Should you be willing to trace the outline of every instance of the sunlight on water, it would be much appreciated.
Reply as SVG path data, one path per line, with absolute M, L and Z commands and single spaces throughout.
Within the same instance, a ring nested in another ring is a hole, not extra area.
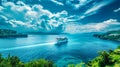
M 6 51 L 10 50 L 23 49 L 28 48 L 41 46 L 49 45 L 53 45 L 57 42 L 51 42 L 49 43 L 45 43 L 32 45 L 26 46 L 14 47 L 10 48 L 6 48 L 0 49 L 0 51 Z

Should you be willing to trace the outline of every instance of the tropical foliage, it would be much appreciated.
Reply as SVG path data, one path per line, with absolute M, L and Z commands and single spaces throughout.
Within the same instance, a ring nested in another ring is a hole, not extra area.
M 104 51 L 100 52 L 99 51 L 99 56 L 85 64 L 86 63 L 81 63 L 76 65 L 72 64 L 68 65 L 68 67 L 120 67 L 120 47 L 118 47 L 118 48 L 113 51 L 114 50 L 109 50 L 109 52 Z
M 99 52 L 99 56 L 92 60 L 87 63 L 84 63 L 84 62 L 74 65 L 76 64 L 69 64 L 68 67 L 120 67 L 120 47 L 118 47 L 118 48 L 113 51 L 114 50 L 110 50 L 107 52 L 105 51 Z M 21 61 L 20 60 L 17 56 L 13 56 L 7 55 L 9 56 L 5 58 L 4 59 L 0 53 L 0 67 L 58 67 L 56 66 L 55 66 L 53 62 L 48 60 L 42 59 L 32 61 L 25 63 Z
M 41 59 L 33 61 L 32 61 L 25 63 L 24 63 L 21 61 L 20 60 L 17 56 L 10 56 L 9 54 L 7 58 L 3 58 L 1 54 L 0 55 L 0 67 L 55 67 L 55 66 L 52 61 L 44 60 L 46 59 Z

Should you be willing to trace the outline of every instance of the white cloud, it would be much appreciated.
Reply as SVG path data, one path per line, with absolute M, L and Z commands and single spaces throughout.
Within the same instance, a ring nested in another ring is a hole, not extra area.
M 85 18 L 84 14 L 83 16 L 80 16 L 80 19 L 84 19 Z
M 24 26 L 26 24 L 24 22 L 20 21 L 12 20 L 8 20 L 10 21 L 6 21 L 12 25 L 12 27 L 16 27 L 20 25 L 20 26 Z
M 93 23 L 83 24 L 73 24 L 75 23 L 69 24 L 67 25 L 66 32 L 73 33 L 79 33 L 92 32 L 100 32 L 107 31 L 115 29 L 119 29 L 120 27 L 120 23 L 115 19 L 109 19 L 109 20 L 97 23 Z
M 8 18 L 2 15 L 0 15 L 0 19 L 3 19 L 1 20 L 0 21 L 5 20 L 3 21 L 8 20 Z
M 77 10 L 78 9 L 83 6 L 84 6 L 93 0 L 66 0 L 66 4 L 67 4 L 71 6 L 75 9 Z M 76 1 L 76 3 L 72 3 L 75 2 Z
M 3 6 L 0 6 L 0 20 L 2 20 L 2 22 L 0 22 L 0 28 L 3 27 L 7 27 L 5 26 L 6 25 L 2 26 L 4 20 L 4 23 L 8 25 L 8 28 L 12 28 L 13 30 L 13 26 L 15 30 L 23 29 L 20 31 L 30 31 L 35 32 L 33 31 L 42 32 L 56 32 L 60 33 L 58 32 L 63 32 L 63 31 L 65 27 L 64 25 L 66 24 L 66 29 L 65 31 L 71 33 L 88 32 L 100 32 L 98 31 L 109 29 L 107 30 L 113 29 L 118 27 L 118 29 L 120 25 L 118 21 L 114 19 L 112 19 L 99 23 L 80 24 L 73 24 L 76 22 L 67 24 L 65 23 L 70 22 L 76 21 L 80 19 L 83 19 L 86 17 L 94 14 L 100 9 L 106 5 L 110 4 L 112 1 L 110 0 L 108 3 L 108 1 L 95 4 L 91 7 L 84 13 L 80 16 L 75 16 L 77 15 L 73 16 L 67 17 L 68 15 L 67 11 L 64 10 L 60 12 L 56 13 L 52 13 L 49 11 L 44 9 L 43 6 L 39 5 L 35 5 L 31 6 L 27 5 L 20 1 L 17 4 L 17 5 L 11 2 L 9 2 L 3 3 Z M 86 1 L 87 3 L 87 0 L 80 0 L 81 2 L 81 3 L 85 4 Z M 80 18 L 78 19 L 76 18 Z
M 29 32 L 34 31 L 43 32 L 47 32 L 51 33 L 49 32 L 57 33 L 62 32 L 64 28 L 64 24 L 68 21 L 65 19 L 67 19 L 66 17 L 68 13 L 67 12 L 67 11 L 62 10 L 64 11 L 56 13 L 52 13 L 49 11 L 44 9 L 43 6 L 39 5 L 34 5 L 30 7 L 30 6 L 23 3 L 24 2 L 19 1 L 18 3 L 17 1 L 17 5 L 11 2 L 7 2 L 2 4 L 4 5 L 0 6 L 2 8 L 4 8 L 0 10 L 1 19 L 2 18 L 4 19 L 3 21 L 8 25 L 10 26 L 8 27 L 13 29 L 13 26 L 15 30 L 24 29 L 20 31 L 31 31 Z M 0 27 L 5 27 L 6 29 L 6 26 L 0 25 Z M 8 18 L 6 19 L 4 18 Z
M 100 10 L 101 9 L 105 6 L 110 4 L 115 1 L 113 0 L 103 0 L 98 2 L 93 0 L 65 0 L 65 2 L 68 6 L 72 6 L 74 10 L 75 9 L 78 10 L 80 8 L 85 8 L 85 10 L 79 14 L 82 14 L 79 16 L 74 16 L 75 18 L 70 21 L 77 21 L 83 19 L 87 17 L 95 14 L 99 12 Z M 89 4 L 90 3 L 92 4 Z
M 24 5 L 22 6 L 27 5 L 21 1 L 19 1 L 18 0 L 17 5 Z
M 4 8 L 0 6 L 0 10 L 2 10 Z
M 52 2 L 59 5 L 64 6 L 64 4 L 63 3 L 56 0 L 51 0 L 51 2 Z
M 84 18 L 95 14 L 103 7 L 113 2 L 113 0 L 108 0 L 110 1 L 103 1 L 98 3 L 94 3 L 93 6 L 88 9 L 79 17 L 78 18 L 79 20 L 84 19 Z
M 116 9 L 115 8 L 114 12 L 119 12 L 120 10 L 120 8 Z
M 109 4 L 114 1 L 110 0 L 108 1 L 103 1 L 99 3 L 97 3 L 92 7 L 85 12 L 85 14 L 88 14 L 92 12 L 96 11 Z

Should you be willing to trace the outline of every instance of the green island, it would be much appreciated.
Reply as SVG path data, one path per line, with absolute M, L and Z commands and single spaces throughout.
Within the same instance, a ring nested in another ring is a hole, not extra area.
M 114 50 L 109 50 L 108 52 L 106 51 L 99 52 L 99 56 L 98 56 L 92 60 L 91 60 L 87 63 L 81 62 L 78 64 L 70 64 L 66 67 L 120 67 L 120 47 L 119 47 Z M 53 61 L 43 59 L 35 60 L 25 63 L 20 60 L 17 56 L 13 56 L 7 55 L 9 56 L 5 58 L 3 57 L 2 56 L 0 53 L 0 67 L 58 67 L 53 63 L 55 62 L 51 62 Z
M 28 35 L 27 34 L 19 33 L 16 31 L 8 29 L 0 29 L 0 38 L 7 38 L 16 37 L 14 38 L 19 37 L 27 37 Z
M 115 30 L 113 31 L 109 31 L 105 33 L 99 34 L 95 34 L 92 36 L 105 40 L 109 40 L 116 41 L 120 42 L 120 30 Z

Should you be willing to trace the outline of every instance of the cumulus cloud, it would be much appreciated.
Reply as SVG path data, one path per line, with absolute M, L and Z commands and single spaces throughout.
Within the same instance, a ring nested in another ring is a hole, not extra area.
M 100 32 L 107 31 L 111 30 L 118 29 L 120 28 L 120 23 L 115 19 L 110 19 L 102 22 L 96 23 L 80 24 L 69 24 L 67 25 L 66 32 L 73 33 L 79 33 L 92 32 Z
M 119 12 L 120 10 L 120 8 L 116 9 L 115 8 L 114 12 Z
M 54 33 L 58 33 L 63 31 L 64 29 L 64 25 L 67 21 L 67 11 L 64 11 L 64 10 L 61 12 L 56 13 L 52 13 L 49 11 L 44 9 L 43 6 L 39 5 L 35 5 L 31 6 L 25 4 L 21 1 L 18 1 L 17 4 L 12 3 L 14 2 L 7 2 L 2 4 L 4 5 L 0 6 L 0 20 L 3 20 L 0 23 L 0 28 L 2 27 L 2 28 L 4 27 L 5 29 L 8 24 L 8 27 L 16 30 L 19 30 L 20 28 L 24 30 L 21 31 L 30 31 L 28 32 L 32 31 L 30 32 L 34 31 L 43 32 L 52 33 L 50 32 Z M 2 22 L 7 25 L 2 25 L 1 24 Z
M 120 27 L 120 23 L 116 20 L 114 19 L 110 19 L 106 21 L 97 23 L 79 24 L 78 25 L 78 20 L 83 19 L 88 16 L 92 15 L 99 11 L 99 9 L 100 9 L 105 6 L 113 2 L 113 0 L 109 0 L 109 1 L 102 0 L 102 2 L 92 4 L 92 6 L 88 7 L 88 9 L 80 16 L 73 15 L 68 17 L 68 12 L 64 10 L 60 12 L 54 13 L 53 13 L 48 10 L 44 9 L 45 8 L 41 5 L 34 5 L 30 6 L 26 4 L 21 1 L 19 1 L 15 4 L 12 2 L 7 2 L 2 4 L 2 6 L 0 6 L 0 28 L 9 28 L 14 29 L 19 31 L 32 32 L 36 32 L 53 33 L 59 33 L 64 31 L 70 33 L 74 33 L 91 32 L 98 32 L 106 30 L 116 29 Z M 94 0 L 80 0 L 76 1 L 72 0 L 66 0 L 65 3 L 70 4 L 74 6 L 79 8 L 83 6 L 84 5 L 88 5 L 86 4 Z M 58 2 L 57 4 L 63 3 L 62 0 L 52 0 L 50 1 L 54 1 L 54 3 Z M 68 24 L 66 23 L 69 22 Z

